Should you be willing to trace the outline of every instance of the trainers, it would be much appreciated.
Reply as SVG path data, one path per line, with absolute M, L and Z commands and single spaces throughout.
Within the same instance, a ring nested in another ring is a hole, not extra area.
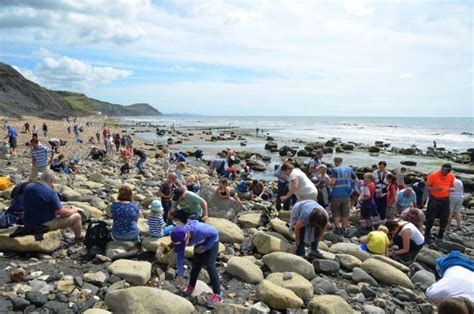
M 189 296 L 192 296 L 193 291 L 194 293 L 194 288 L 193 288 L 189 286 L 185 291 L 185 294 Z
M 224 294 L 221 292 L 222 293 L 218 294 L 213 293 L 209 299 L 207 303 L 207 306 L 210 308 L 214 308 L 216 303 L 222 303 L 224 299 Z

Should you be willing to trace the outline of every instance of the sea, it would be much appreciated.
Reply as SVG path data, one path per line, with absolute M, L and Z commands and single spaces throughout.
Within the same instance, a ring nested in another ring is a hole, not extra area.
M 172 127 L 185 129 L 226 128 L 236 128 L 244 130 L 256 130 L 263 131 L 265 135 L 269 135 L 282 140 L 320 141 L 338 138 L 345 142 L 352 142 L 372 145 L 377 141 L 382 141 L 386 143 L 390 143 L 392 147 L 408 147 L 415 145 L 419 148 L 424 149 L 433 145 L 433 141 L 437 142 L 437 147 L 444 147 L 449 150 L 464 150 L 474 147 L 474 117 L 452 117 L 448 118 L 430 117 L 332 117 L 292 116 L 288 117 L 282 116 L 269 117 L 265 116 L 198 116 L 166 115 L 158 117 L 126 117 L 125 120 L 132 120 L 138 122 L 147 122 L 164 127 Z M 147 134 L 147 140 L 155 140 L 156 134 Z

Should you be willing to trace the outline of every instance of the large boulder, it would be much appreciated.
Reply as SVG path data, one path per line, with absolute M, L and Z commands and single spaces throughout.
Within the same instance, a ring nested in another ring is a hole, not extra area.
M 338 314 L 342 313 L 347 314 L 351 314 L 356 312 L 352 308 L 342 297 L 335 295 L 323 295 L 321 296 L 317 296 L 312 299 L 308 304 L 308 308 L 312 313 L 327 314 Z
M 406 274 L 385 262 L 379 260 L 374 258 L 369 258 L 362 263 L 361 268 L 378 280 L 388 284 L 396 285 L 412 289 L 414 287 L 410 279 Z
M 105 213 L 101 210 L 93 206 L 92 206 L 85 202 L 76 202 L 72 201 L 74 202 L 68 202 L 65 204 L 63 205 L 68 205 L 84 209 L 90 213 L 92 218 L 101 218 L 105 216 Z
M 211 225 L 215 227 L 219 232 L 219 238 L 220 242 L 227 243 L 241 243 L 244 239 L 244 235 L 241 229 L 235 224 L 225 219 L 219 218 L 209 217 L 206 221 L 206 223 Z
M 113 313 L 128 313 L 132 314 L 155 313 L 159 314 L 180 313 L 191 313 L 195 310 L 193 304 L 184 298 L 162 289 L 147 287 L 131 287 L 131 288 L 115 290 L 107 294 L 105 298 L 106 305 L 111 309 Z
M 294 272 L 299 274 L 309 280 L 313 279 L 316 275 L 313 265 L 302 257 L 290 253 L 282 252 L 276 252 L 269 254 L 265 255 L 262 259 L 265 264 L 273 272 Z
M 138 286 L 145 285 L 151 277 L 151 272 L 152 266 L 150 262 L 142 261 L 136 261 L 123 259 L 119 259 L 114 262 L 108 267 L 108 271 L 120 277 L 133 284 Z
M 61 193 L 61 198 L 66 201 L 81 201 L 82 199 L 82 195 L 78 192 L 71 189 L 64 189 L 63 187 L 63 191 Z
M 348 254 L 348 252 L 355 249 L 359 249 L 359 245 L 354 243 L 340 242 L 333 244 L 329 249 L 330 252 L 336 254 Z
M 105 250 L 106 256 L 113 260 L 133 257 L 139 253 L 140 247 L 136 243 L 129 241 L 110 241 L 106 246 Z
M 443 256 L 443 254 L 437 251 L 430 249 L 426 247 L 423 247 L 418 253 L 415 259 L 416 262 L 420 262 L 434 268 L 436 265 L 436 259 Z
M 373 255 L 372 257 L 376 259 L 386 263 L 400 270 L 405 273 L 409 273 L 410 271 L 410 269 L 406 266 L 392 259 L 382 255 Z
M 6 229 L 0 229 L 0 251 L 30 252 L 40 252 L 49 253 L 53 252 L 59 248 L 61 244 L 62 235 L 60 231 L 58 230 L 45 233 L 42 241 L 36 241 L 34 236 L 32 235 L 10 238 L 9 235 L 13 233 L 17 228 L 17 227 Z
M 292 245 L 286 240 L 276 237 L 265 232 L 258 232 L 253 239 L 252 242 L 255 246 L 258 252 L 262 254 L 268 254 L 274 252 L 289 252 L 293 253 L 296 252 L 296 246 Z
M 362 263 L 361 260 L 356 257 L 352 255 L 346 254 L 336 254 L 336 257 L 339 261 L 342 266 L 347 269 L 351 270 L 356 267 L 360 267 L 361 263 Z
M 239 204 L 235 200 L 231 199 L 216 197 L 214 188 L 207 187 L 203 187 L 203 188 L 200 192 L 200 196 L 206 200 L 208 204 L 209 217 L 225 218 L 233 221 L 241 209 Z
M 419 284 L 425 287 L 428 287 L 434 284 L 436 281 L 435 275 L 431 272 L 424 270 L 419 270 L 411 277 L 411 281 L 415 284 Z
M 257 287 L 256 292 L 256 296 L 258 300 L 263 302 L 267 304 L 272 308 L 278 310 L 285 310 L 291 308 L 299 308 L 303 306 L 303 301 L 292 291 L 288 289 L 282 287 L 267 280 L 263 280 Z
M 292 291 L 299 297 L 303 300 L 306 300 L 312 297 L 314 292 L 312 283 L 299 274 L 294 272 L 289 272 L 283 273 L 279 272 L 275 272 L 268 275 L 266 279 L 267 280 L 277 285 Z
M 244 281 L 248 283 L 256 284 L 260 282 L 264 279 L 263 273 L 259 267 L 249 258 L 245 257 L 232 257 L 228 262 L 228 272 L 232 275 L 239 278 Z
M 270 222 L 272 229 L 276 232 L 282 235 L 286 238 L 292 240 L 294 239 L 294 237 L 292 233 L 290 234 L 289 228 L 284 221 L 278 218 L 275 218 L 270 221 Z
M 161 246 L 165 246 L 170 247 L 172 242 L 170 236 L 169 236 L 158 238 L 148 237 L 142 240 L 142 247 L 149 251 L 156 252 L 159 247 Z
M 242 226 L 244 228 L 256 228 L 260 226 L 261 224 L 261 214 L 259 213 L 251 213 L 247 214 L 239 215 L 238 220 L 238 224 Z

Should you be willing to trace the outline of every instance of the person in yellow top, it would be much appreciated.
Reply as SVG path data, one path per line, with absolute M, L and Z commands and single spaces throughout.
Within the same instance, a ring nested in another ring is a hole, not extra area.
M 368 235 L 361 238 L 360 241 L 362 244 L 361 249 L 370 253 L 375 254 L 384 255 L 388 257 L 388 247 L 389 243 L 388 234 L 388 230 L 386 226 L 380 225 L 376 231 L 371 231 Z

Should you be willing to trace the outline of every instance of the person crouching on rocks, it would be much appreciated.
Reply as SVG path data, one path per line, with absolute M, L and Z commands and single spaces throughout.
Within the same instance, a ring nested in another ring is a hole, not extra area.
M 326 210 L 314 200 L 304 200 L 306 201 L 301 201 L 295 204 L 291 211 L 290 230 L 294 235 L 297 248 L 296 254 L 299 256 L 305 256 L 305 244 L 308 243 L 311 247 L 311 255 L 320 259 L 322 256 L 318 249 L 318 243 L 322 238 L 326 229 L 329 218 Z
M 189 284 L 186 290 L 186 295 L 191 296 L 193 292 L 200 272 L 203 266 L 206 266 L 210 279 L 213 292 L 208 301 L 208 306 L 213 308 L 215 304 L 223 302 L 224 296 L 220 289 L 220 282 L 218 273 L 215 265 L 218 253 L 219 243 L 219 237 L 218 230 L 214 227 L 207 224 L 196 221 L 191 221 L 183 226 L 178 226 L 173 229 L 171 233 L 171 239 L 174 247 L 174 251 L 177 255 L 177 281 L 182 290 L 184 287 L 183 279 L 184 273 L 184 254 L 186 246 L 194 246 L 194 254 L 193 258 Z
M 163 212 L 164 214 L 163 208 L 159 200 L 153 200 L 149 207 L 151 211 L 147 218 L 149 227 L 149 236 L 155 238 L 160 238 L 169 235 L 174 226 L 172 225 L 166 226 L 165 220 L 163 218 Z
M 122 186 L 118 192 L 117 202 L 113 202 L 110 210 L 113 221 L 112 230 L 112 238 L 117 241 L 127 241 L 140 242 L 140 237 L 137 222 L 140 215 L 140 211 L 138 205 L 132 202 L 132 198 L 133 194 L 131 188 L 127 186 Z
M 361 250 L 374 254 L 384 255 L 388 258 L 388 247 L 389 243 L 388 234 L 388 229 L 385 225 L 380 225 L 376 231 L 371 231 L 368 235 L 361 238 L 360 241 L 364 245 L 361 245 Z
M 412 260 L 423 246 L 425 241 L 425 238 L 419 229 L 412 223 L 403 220 L 397 221 L 388 221 L 384 224 L 388 229 L 391 237 L 391 241 L 390 245 L 394 244 L 398 246 L 398 250 L 394 252 L 394 256 L 392 256 L 393 259 L 405 261 Z
M 173 198 L 174 204 L 169 214 L 168 220 L 175 218 L 183 222 L 191 220 L 205 221 L 208 217 L 208 205 L 206 201 L 198 195 L 192 192 L 186 190 L 182 188 L 177 188 L 179 189 L 175 189 Z M 183 209 L 176 210 L 179 203 L 184 203 Z

